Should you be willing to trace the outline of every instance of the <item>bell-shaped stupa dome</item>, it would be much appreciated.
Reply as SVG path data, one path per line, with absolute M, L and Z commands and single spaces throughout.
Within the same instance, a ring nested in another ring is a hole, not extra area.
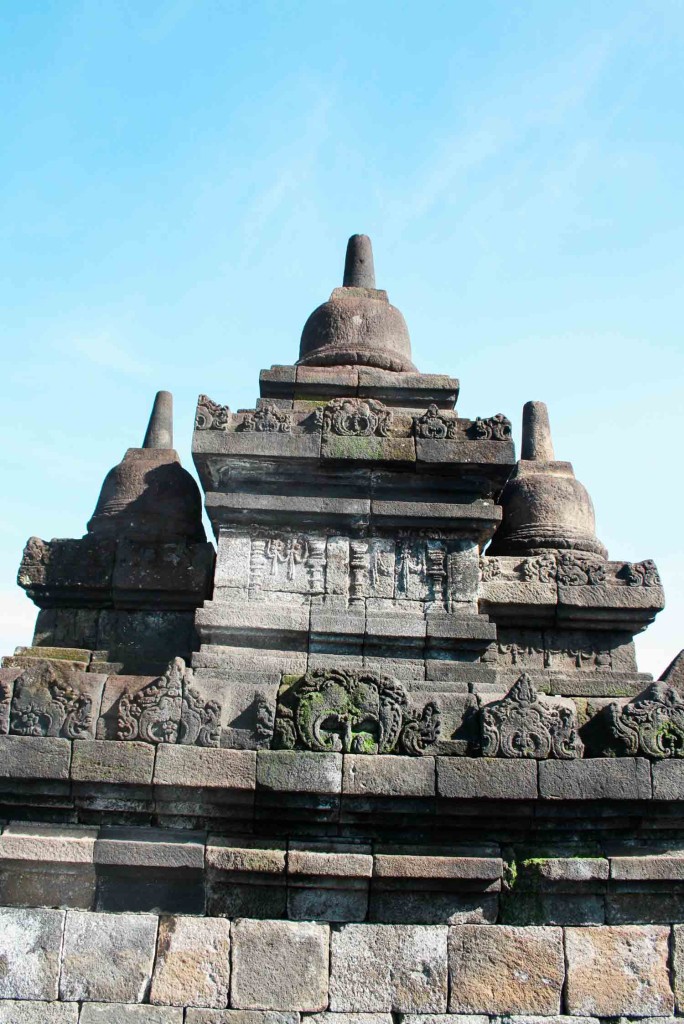
M 547 408 L 544 402 L 527 402 L 523 411 L 522 457 L 505 486 L 499 502 L 503 508 L 503 519 L 486 554 L 495 555 L 523 555 L 538 554 L 550 549 L 565 550 L 570 549 L 607 557 L 607 551 L 595 534 L 595 517 L 593 503 L 585 487 L 576 479 L 571 463 L 555 461 Z
M 120 463 L 108 472 L 103 483 L 95 510 L 87 528 L 90 535 L 153 541 L 204 541 L 206 537 L 202 521 L 201 495 L 194 479 L 181 465 L 178 455 L 173 448 L 173 398 L 171 393 L 162 391 L 157 393 L 142 448 L 129 448 Z
M 306 322 L 301 336 L 299 364 L 313 366 L 348 365 L 364 365 L 392 371 L 416 371 L 411 359 L 410 337 L 405 321 L 400 311 L 389 303 L 386 291 L 376 288 L 371 240 L 365 235 L 353 235 L 348 242 L 342 288 L 334 289 L 329 300 L 314 310 Z

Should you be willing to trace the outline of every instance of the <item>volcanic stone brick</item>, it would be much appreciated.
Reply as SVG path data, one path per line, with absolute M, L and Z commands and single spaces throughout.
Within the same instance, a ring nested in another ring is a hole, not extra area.
M 306 1018 L 306 1024 L 392 1024 L 393 1019 L 390 1013 L 379 1013 L 375 1014 L 363 1013 L 343 1013 L 324 1012 L 312 1015 Z
M 316 753 L 293 751 L 258 751 L 257 756 L 257 784 L 259 788 L 272 791 L 326 794 L 337 794 L 341 792 L 342 776 L 342 755 L 335 753 Z
M 225 1007 L 228 1002 L 230 975 L 230 921 L 220 918 L 201 918 L 174 916 L 160 919 L 157 953 L 149 1000 L 156 1005 Z
M 191 786 L 240 790 L 252 790 L 255 782 L 255 752 L 245 750 L 233 750 L 222 748 L 207 748 L 169 744 L 160 744 L 157 749 L 154 777 L 155 784 L 162 785 Z
M 662 926 L 635 926 L 566 928 L 565 935 L 567 970 L 566 1000 L 568 1012 L 579 1015 L 616 1016 L 623 1014 L 631 1016 L 666 1015 L 674 1011 L 674 999 L 670 985 L 668 967 L 668 947 L 669 929 Z
M 234 923 L 232 933 L 232 961 L 231 1002 L 234 1007 L 244 1009 L 269 1009 L 314 1011 L 326 1008 L 328 997 L 329 930 L 327 926 L 302 922 L 272 921 L 258 921 L 243 919 Z
M 158 918 L 148 914 L 119 914 L 68 912 L 65 928 L 60 985 L 60 998 L 64 1000 L 85 1000 L 115 1002 L 141 1002 L 145 997 L 152 973 Z
M 440 796 L 455 799 L 489 799 L 506 800 L 537 799 L 537 763 L 532 760 L 519 760 L 455 757 L 450 758 L 438 757 L 436 761 L 437 767 L 437 791 Z
M 149 784 L 152 780 L 155 756 L 155 747 L 148 743 L 135 741 L 119 742 L 111 740 L 94 740 L 89 742 L 79 742 L 74 744 L 71 771 L 71 776 L 74 781 L 116 783 L 131 785 L 136 784 Z
M 225 1010 L 188 1008 L 186 1012 L 186 1024 L 299 1024 L 300 1014 L 296 1012 L 292 1013 L 271 1011 L 262 1011 L 235 1009 Z
M 345 794 L 355 795 L 416 796 L 433 796 L 435 789 L 435 779 L 434 758 L 429 757 L 408 758 L 404 756 L 386 755 L 379 758 L 366 755 L 344 755 L 343 790 Z
M 50 779 L 68 779 L 71 756 L 71 744 L 68 739 L 45 737 L 0 736 L 0 777 L 7 778 Z
M 547 799 L 593 800 L 597 799 L 642 800 L 651 799 L 651 784 L 650 765 L 644 758 L 594 758 L 572 761 L 560 760 L 539 762 L 539 785 L 541 797 Z
M 401 1024 L 490 1024 L 490 1018 L 482 1015 L 421 1014 L 406 1014 L 401 1016 Z M 544 1018 L 544 1020 L 552 1021 L 555 1018 Z M 523 1018 L 516 1018 L 516 1023 Z
M 677 1012 L 681 1014 L 684 1009 L 684 925 L 676 925 L 673 929 L 674 943 L 673 963 L 674 985 L 677 1008 Z
M 652 764 L 653 788 L 653 796 L 655 800 L 684 800 L 684 764 L 677 760 L 671 759 Z
M 464 925 L 451 928 L 449 934 L 450 999 L 449 1010 L 454 1013 L 527 1014 L 551 1015 L 560 1011 L 560 1001 L 565 972 L 561 929 L 553 927 L 527 927 Z
M 447 1000 L 447 928 L 443 926 L 364 924 L 350 924 L 332 932 L 330 994 L 330 1009 L 334 1011 L 359 1012 L 445 1012 Z
M 0 1024 L 77 1024 L 79 1013 L 79 1003 L 72 1003 L 33 1001 L 24 1000 L 18 1001 L 8 1001 L 0 1000 Z
M 470 894 L 432 891 L 415 892 L 405 889 L 389 891 L 379 891 L 374 887 L 371 897 L 369 915 L 369 920 L 377 923 L 400 924 L 409 921 L 413 924 L 493 924 L 497 919 L 499 907 L 498 894 Z
M 99 1003 L 83 1004 L 79 1024 L 182 1024 L 183 1018 L 183 1009 L 179 1007 L 160 1007 L 135 1004 Z
M 43 909 L 0 909 L 0 999 L 57 999 L 60 950 L 65 916 L 63 911 Z

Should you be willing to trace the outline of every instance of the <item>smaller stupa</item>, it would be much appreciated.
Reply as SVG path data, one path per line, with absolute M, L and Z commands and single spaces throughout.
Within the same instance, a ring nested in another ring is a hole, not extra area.
M 547 407 L 543 401 L 529 401 L 523 407 L 522 441 L 522 455 L 501 494 L 500 503 L 503 509 L 503 518 L 488 550 L 488 555 L 527 555 L 540 554 L 547 550 L 574 550 L 607 558 L 607 550 L 596 536 L 594 506 L 586 489 L 576 478 L 571 463 L 555 460 Z

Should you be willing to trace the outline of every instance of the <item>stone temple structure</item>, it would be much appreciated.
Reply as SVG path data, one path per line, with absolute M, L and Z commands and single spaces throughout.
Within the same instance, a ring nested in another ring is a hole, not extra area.
M 376 284 L 370 240 L 352 236 L 341 285 L 305 322 L 297 362 L 261 371 L 256 408 L 232 412 L 219 394 L 198 400 L 192 451 L 216 545 L 205 539 L 200 490 L 173 450 L 172 397 L 159 392 L 142 446 L 130 448 L 107 476 L 82 539 L 28 540 L 17 579 L 39 609 L 33 645 L 4 658 L 0 690 L 0 1024 L 404 1024 L 550 1023 L 684 1018 L 684 658 L 680 654 L 658 682 L 637 670 L 632 637 L 650 624 L 665 601 L 655 564 L 611 559 L 596 532 L 591 498 L 568 462 L 556 458 L 546 406 L 537 400 L 524 405 L 521 459 L 516 461 L 509 418 L 489 409 L 473 421 L 457 415 L 458 380 L 417 371 L 405 320 Z

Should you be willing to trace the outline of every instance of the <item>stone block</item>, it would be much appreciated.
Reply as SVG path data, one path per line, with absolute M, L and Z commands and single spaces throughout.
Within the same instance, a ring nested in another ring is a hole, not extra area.
M 94 859 L 97 864 L 122 866 L 132 868 L 156 868 L 172 870 L 204 869 L 204 833 L 155 828 L 112 826 L 102 828 L 94 847 Z
M 406 889 L 382 890 L 373 887 L 370 903 L 369 920 L 373 922 L 393 924 L 415 924 L 419 925 L 436 924 L 452 925 L 463 924 L 493 924 L 498 919 L 499 899 L 497 894 L 449 892 L 431 890 L 415 891 Z
M 561 929 L 552 927 L 526 927 L 463 925 L 449 929 L 450 1013 L 529 1014 L 551 1015 L 559 1013 L 565 970 Z
M 70 1003 L 21 1000 L 22 1001 L 0 1000 L 0 1024 L 76 1024 L 79 1016 L 79 1003 Z
M 93 906 L 95 895 L 95 871 L 93 865 L 93 851 L 97 828 L 45 824 L 13 823 L 6 827 L 0 839 L 0 905 L 17 907 L 88 908 Z
M 566 1007 L 570 1014 L 582 1016 L 593 1015 L 600 1017 L 666 1015 L 674 1012 L 674 1000 L 669 978 L 668 961 L 669 928 L 645 925 L 639 926 L 566 928 L 565 943 L 567 964 Z
M 232 790 L 254 790 L 256 778 L 256 752 L 247 750 L 233 750 L 226 748 L 209 748 L 160 743 L 157 748 L 154 776 L 154 785 L 214 788 Z
M 369 879 L 373 872 L 373 861 L 370 844 L 360 844 L 348 843 L 332 840 L 328 842 L 291 840 L 289 844 L 287 869 L 289 882 L 294 885 L 298 884 L 298 879 L 314 876 L 323 884 L 323 879 Z
M 684 800 L 684 762 L 673 759 L 652 763 L 653 795 L 654 800 Z
M 70 777 L 76 782 L 100 782 L 127 785 L 137 784 L 144 785 L 152 782 L 155 756 L 155 747 L 148 743 L 137 741 L 94 740 L 74 743 Z
M 13 822 L 5 827 L 0 838 L 0 860 L 7 860 L 71 864 L 92 863 L 93 859 L 95 841 L 99 831 L 97 827 L 61 825 L 45 823 Z
M 499 919 L 502 924 L 519 926 L 528 925 L 600 925 L 606 921 L 605 895 L 590 893 L 577 894 L 566 892 L 519 892 L 515 890 L 510 894 L 502 894 L 500 915 Z
M 367 883 L 361 888 L 342 888 L 338 886 L 331 888 L 314 886 L 308 887 L 287 886 L 287 916 L 293 920 L 312 921 L 324 921 L 340 923 L 365 921 L 368 912 L 369 888 Z
M 60 999 L 65 1000 L 82 1000 L 110 1002 L 140 1002 L 145 998 L 151 978 L 156 941 L 158 917 L 148 914 L 112 914 L 69 911 L 65 923 L 60 984 Z
M 569 761 L 543 761 L 539 763 L 539 782 L 540 796 L 545 799 L 590 800 L 606 799 L 621 800 L 647 800 L 651 798 L 651 778 L 649 762 L 642 758 L 625 758 L 597 758 Z
M 408 797 L 433 796 L 435 792 L 435 759 L 431 757 L 412 757 L 397 755 L 385 755 L 377 756 L 358 754 L 344 755 L 343 791 L 346 796 L 365 796 L 374 795 Z
M 330 1010 L 347 1012 L 445 1012 L 447 1001 L 447 927 L 438 926 L 363 924 L 350 924 L 333 931 L 331 950 Z
M 673 954 L 672 959 L 674 990 L 677 1013 L 681 1015 L 684 1011 L 684 925 L 675 925 L 672 930 L 673 940 Z
M 1 908 L 0 913 L 0 999 L 36 999 L 53 1000 L 57 998 L 61 947 L 65 916 L 63 911 L 48 909 L 18 909 Z
M 322 1012 L 310 1016 L 306 1018 L 306 1024 L 393 1024 L 393 1019 L 390 1013 L 378 1013 L 374 1014 L 360 1013 L 344 1013 Z
M 21 736 L 32 736 L 62 737 L 66 739 L 95 737 L 95 727 L 106 676 L 84 671 L 72 671 L 69 664 L 58 659 L 54 663 L 46 664 L 41 660 L 35 662 L 36 667 L 29 668 L 15 679 L 10 712 L 9 729 L 10 733 Z
M 231 1005 L 241 1009 L 268 1009 L 314 1011 L 324 1009 L 328 1001 L 329 930 L 326 926 L 304 922 L 268 921 L 254 921 L 242 919 L 235 922 L 232 929 L 232 958 Z
M 442 1014 L 405 1014 L 401 1016 L 401 1024 L 490 1024 L 490 1018 L 486 1016 L 473 1014 L 464 1015 Z M 543 1020 L 551 1023 L 560 1020 L 559 1018 L 543 1018 Z M 516 1018 L 510 1024 L 517 1024 L 524 1018 Z
M 78 1024 L 183 1024 L 183 1009 L 179 1007 L 163 1007 L 135 1004 L 107 1003 L 84 1003 Z
M 684 881 L 684 847 L 676 841 L 672 843 L 646 843 L 638 841 L 631 843 L 605 843 L 605 849 L 610 859 L 610 870 L 611 878 L 619 881 L 668 882 Z
M 342 755 L 337 753 L 322 753 L 299 751 L 269 751 L 257 751 L 256 781 L 259 789 L 272 791 L 294 793 L 340 794 L 342 786 Z
M 184 1006 L 224 1007 L 228 1004 L 230 976 L 230 922 L 222 918 L 202 918 L 174 916 L 160 919 L 156 958 L 150 993 L 150 1002 L 154 1004 Z
M 114 741 L 119 739 L 119 705 L 122 697 L 126 694 L 134 696 L 158 678 L 150 675 L 112 674 L 108 676 L 104 687 L 100 711 L 96 729 L 96 737 L 100 740 Z
M 181 541 L 165 543 L 133 540 L 121 537 L 117 545 L 115 563 L 112 582 L 115 604 L 123 607 L 139 604 L 151 604 L 155 607 L 189 608 L 194 610 L 211 594 L 211 579 L 214 562 L 214 552 L 212 543 L 188 543 Z
M 671 924 L 684 920 L 684 894 L 670 891 L 670 886 L 665 886 L 664 891 L 624 892 L 609 892 L 605 899 L 606 905 L 606 923 L 612 925 L 635 924 Z
M 69 740 L 61 738 L 17 736 L 0 736 L 0 778 L 43 779 L 68 779 L 72 745 Z
M 188 1008 L 186 1012 L 185 1024 L 299 1024 L 301 1014 L 294 1012 L 260 1011 L 236 1009 L 224 1010 Z
M 486 758 L 454 758 L 436 757 L 437 775 L 437 791 L 439 796 L 451 799 L 485 799 L 508 800 L 537 799 L 537 763 L 533 760 L 517 760 Z

